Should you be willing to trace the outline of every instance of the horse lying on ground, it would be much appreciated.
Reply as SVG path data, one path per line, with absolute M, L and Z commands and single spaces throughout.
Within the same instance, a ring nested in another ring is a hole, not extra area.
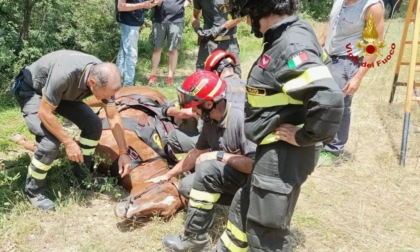
M 178 181 L 175 177 L 169 181 L 164 181 L 157 183 L 144 182 L 150 179 L 164 174 L 169 170 L 167 160 L 174 162 L 167 153 L 165 135 L 174 127 L 171 122 L 160 115 L 160 106 L 167 100 L 164 95 L 149 87 L 130 87 L 119 90 L 115 96 L 119 112 L 122 118 L 125 131 L 126 142 L 129 147 L 129 155 L 132 161 L 130 176 L 118 179 L 121 185 L 130 192 L 130 196 L 116 205 L 115 210 L 116 216 L 124 218 L 157 216 L 166 217 L 172 216 L 178 210 L 185 207 L 185 200 L 177 190 Z M 101 137 L 95 153 L 101 156 L 106 156 L 112 162 L 101 163 L 98 168 L 101 171 L 110 171 L 111 175 L 118 177 L 118 147 L 106 119 L 105 113 L 102 109 L 98 114 L 103 121 L 103 128 Z M 18 140 L 18 144 L 32 151 L 34 144 L 23 140 L 15 135 L 13 141 Z

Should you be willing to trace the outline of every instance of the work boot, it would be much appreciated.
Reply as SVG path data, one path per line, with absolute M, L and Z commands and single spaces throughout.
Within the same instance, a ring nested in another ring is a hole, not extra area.
M 187 233 L 183 235 L 168 235 L 164 236 L 163 241 L 163 245 L 167 251 L 176 252 L 207 252 L 211 250 L 211 239 L 207 233 L 203 234 L 189 234 Z
M 33 206 L 43 210 L 50 211 L 55 210 L 55 206 L 53 202 L 48 198 L 45 179 L 43 180 L 39 180 L 32 177 L 28 174 L 26 181 L 25 190 L 25 194 Z
M 81 164 L 74 162 L 73 165 L 73 173 L 76 179 L 76 181 L 78 185 L 82 189 L 86 190 L 101 191 L 102 186 L 104 186 L 105 182 L 104 178 L 98 177 L 94 177 L 94 174 L 87 168 L 86 164 Z

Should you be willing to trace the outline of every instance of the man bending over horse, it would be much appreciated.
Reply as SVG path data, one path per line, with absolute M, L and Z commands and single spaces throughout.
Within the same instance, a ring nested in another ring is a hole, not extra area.
M 12 91 L 16 96 L 29 131 L 35 135 L 37 146 L 29 167 L 25 187 L 25 193 L 32 205 L 43 210 L 54 210 L 56 205 L 48 198 L 45 179 L 58 153 L 60 144 L 63 143 L 68 158 L 78 164 L 74 166 L 74 173 L 80 184 L 89 175 L 85 171 L 90 168 L 94 151 L 102 132 L 102 124 L 98 116 L 81 100 L 93 94 L 96 100 L 102 102 L 112 131 L 120 150 L 119 167 L 119 172 L 122 177 L 128 174 L 130 170 L 130 160 L 126 153 L 127 147 L 120 117 L 114 103 L 114 95 L 121 87 L 120 73 L 115 65 L 110 63 L 102 63 L 98 58 L 81 52 L 66 50 L 61 50 L 47 54 L 28 66 L 24 67 L 16 78 Z M 60 115 L 76 124 L 81 130 L 79 143 L 66 133 L 60 124 L 56 114 Z
M 182 179 L 179 189 L 182 195 L 189 198 L 184 235 L 168 235 L 163 238 L 164 246 L 174 251 L 207 251 L 211 249 L 211 244 L 208 231 L 212 224 L 214 213 L 214 203 L 230 204 L 236 191 L 247 182 L 248 176 L 251 172 L 256 145 L 247 140 L 244 133 L 244 106 L 233 105 L 230 100 L 226 98 L 226 82 L 220 78 L 216 73 L 208 71 L 199 71 L 187 77 L 182 86 L 178 88 L 180 105 L 184 108 L 191 108 L 195 112 L 200 115 L 204 122 L 203 127 L 195 147 L 172 169 L 165 174 L 149 181 L 154 182 L 165 180 L 191 170 L 195 167 L 195 172 Z
M 210 54 L 205 63 L 205 70 L 214 72 L 223 80 L 226 82 L 226 90 L 225 94 L 227 99 L 234 105 L 238 104 L 242 109 L 245 101 L 245 82 L 234 72 L 237 65 L 237 58 L 232 54 L 220 49 L 217 49 Z M 171 148 L 174 153 L 186 153 L 194 148 L 195 144 L 198 139 L 199 133 L 200 132 L 182 128 L 178 128 L 171 131 L 168 135 L 168 142 Z M 182 109 L 166 104 L 162 108 L 162 114 L 165 116 L 169 116 L 177 118 L 186 118 L 191 117 L 196 114 L 191 112 L 191 108 L 187 109 L 182 108 Z M 174 154 L 177 156 L 180 154 Z

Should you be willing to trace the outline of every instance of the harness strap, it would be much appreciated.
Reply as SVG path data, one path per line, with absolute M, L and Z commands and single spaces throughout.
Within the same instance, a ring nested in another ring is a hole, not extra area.
M 162 157 L 166 159 L 168 157 L 164 150 L 161 139 L 156 132 L 155 128 L 148 125 L 141 125 L 135 120 L 131 118 L 126 117 L 122 117 L 122 121 L 124 129 L 132 131 L 136 133 L 138 137 L 142 139 L 146 144 Z M 102 130 L 110 129 L 109 123 L 107 118 L 102 118 Z

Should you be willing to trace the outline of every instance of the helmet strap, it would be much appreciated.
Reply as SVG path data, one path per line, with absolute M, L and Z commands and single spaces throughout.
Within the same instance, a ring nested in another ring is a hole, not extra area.
M 225 68 L 230 66 L 234 67 L 234 64 L 232 59 L 229 60 L 225 58 L 223 59 L 219 62 L 218 68 L 217 66 L 216 70 L 217 72 L 219 76 L 220 76 L 223 71 Z

